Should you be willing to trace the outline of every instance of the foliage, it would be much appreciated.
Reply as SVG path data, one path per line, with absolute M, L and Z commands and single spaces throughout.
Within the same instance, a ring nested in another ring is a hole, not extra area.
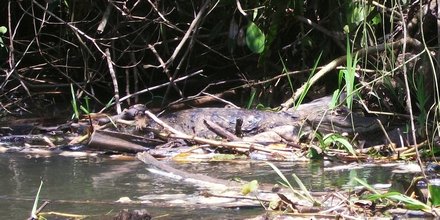
M 37 214 L 39 214 L 35 212 L 37 212 L 39 197 L 43 183 L 43 181 L 41 181 L 40 184 L 38 191 L 35 198 L 31 213 L 31 218 L 34 219 L 40 219 Z
M 437 207 L 439 207 L 440 205 L 440 190 L 439 179 L 433 179 L 435 180 L 431 180 L 428 184 L 428 188 L 430 201 L 432 206 Z
M 322 54 L 322 51 L 321 53 L 317 59 L 313 68 L 310 75 L 309 74 L 309 79 L 307 80 L 306 85 L 307 85 L 305 90 L 301 93 L 301 95 L 298 100 L 295 107 L 297 108 L 303 101 L 308 92 L 310 88 L 310 80 L 313 76 L 315 72 Z
M 347 96 L 346 100 L 346 104 L 348 108 L 348 109 L 352 109 L 354 91 L 355 83 L 355 79 L 357 60 L 358 54 L 356 54 L 354 58 L 352 55 L 348 38 L 347 39 L 347 61 L 346 68 L 340 71 L 343 75 L 345 82 Z
M 263 52 L 265 47 L 265 36 L 263 32 L 261 30 L 254 22 L 250 22 L 247 28 L 246 33 L 246 43 L 249 48 L 252 52 L 257 53 L 259 54 Z
M 347 139 L 347 138 L 337 133 L 333 133 L 325 134 L 323 137 L 320 133 L 316 133 L 315 135 L 318 140 L 320 144 L 321 149 L 325 151 L 326 150 L 330 148 L 332 146 L 336 146 L 344 149 L 354 156 L 356 156 L 356 151 L 355 151 L 353 146 Z M 312 152 L 316 150 L 312 148 L 311 149 L 310 156 L 317 158 L 316 157 L 316 152 Z
M 426 93 L 425 86 L 425 80 L 423 75 L 421 74 L 414 74 L 415 80 L 415 87 L 413 90 L 416 94 L 415 93 L 416 101 L 416 106 L 419 110 L 419 114 L 417 118 L 418 124 L 422 126 L 419 127 L 423 127 L 427 119 L 427 112 L 426 107 L 428 103 L 430 95 Z
M 75 115 L 71 116 L 77 119 L 79 119 L 80 115 L 78 108 L 77 101 L 74 89 L 72 84 L 70 84 L 71 90 L 71 96 L 72 96 L 71 100 L 71 104 L 74 114 Z
M 324 146 L 328 146 L 332 144 L 335 144 L 344 148 L 350 153 L 354 156 L 356 156 L 356 153 L 352 144 L 348 142 L 348 140 L 340 134 L 330 133 L 331 134 L 326 134 L 323 138 L 323 142 Z
M 364 181 L 360 179 L 356 178 L 353 179 L 365 187 L 370 191 L 374 193 L 372 194 L 367 196 L 366 198 L 373 201 L 383 199 L 385 199 L 396 202 L 400 202 L 404 204 L 406 208 L 415 210 L 419 210 L 430 211 L 431 207 L 417 200 L 402 194 L 398 192 L 393 192 L 381 193 L 374 189 L 374 188 Z
M 72 83 L 71 86 L 71 104 L 73 112 L 72 118 L 79 119 L 81 114 L 80 115 L 79 108 L 84 114 L 88 114 L 91 113 L 90 103 L 89 102 L 90 98 L 87 96 L 86 95 L 83 99 L 85 103 L 85 105 L 81 104 L 78 106 L 76 95 Z
M 287 187 L 297 196 L 310 202 L 315 206 L 320 206 L 321 204 L 317 200 L 313 198 L 299 178 L 294 174 L 292 174 L 293 177 L 295 181 L 298 185 L 300 187 L 301 191 L 298 191 L 292 187 L 292 186 L 288 180 L 284 175 L 273 163 L 267 162 L 266 162 L 277 174 L 282 180 L 281 184 Z
M 253 192 L 257 190 L 259 186 L 258 181 L 256 180 L 252 180 L 252 181 L 246 184 L 242 187 L 241 193 L 244 195 L 248 195 L 248 194 Z
M 5 45 L 3 41 L 3 35 L 7 33 L 7 28 L 4 26 L 0 26 L 0 47 L 3 47 L 1 48 L 5 47 Z
M 48 100 L 68 100 L 72 98 L 70 84 L 75 85 L 77 101 L 89 97 L 83 107 L 72 107 L 72 111 L 89 111 L 87 105 L 105 107 L 116 96 L 121 96 L 122 104 L 145 103 L 156 97 L 163 97 L 160 104 L 164 106 L 169 103 L 199 97 L 205 94 L 220 94 L 226 90 L 234 91 L 239 105 L 251 107 L 255 100 L 264 106 L 277 107 L 291 97 L 301 85 L 308 85 L 296 104 L 330 93 L 336 89 L 334 103 L 338 94 L 345 89 L 347 93 L 346 105 L 351 109 L 354 95 L 367 100 L 375 110 L 406 114 L 409 108 L 401 104 L 406 97 L 415 96 L 414 108 L 419 116 L 419 123 L 438 120 L 438 102 L 440 95 L 435 64 L 430 54 L 435 54 L 438 49 L 437 41 L 436 22 L 429 10 L 420 10 L 430 6 L 425 3 L 411 4 L 407 1 L 330 1 L 314 0 L 308 1 L 292 0 L 199 2 L 195 1 L 129 1 L 112 3 L 99 1 L 52 1 L 44 6 L 38 1 L 7 1 L 0 2 L 0 8 L 6 8 L 10 3 L 10 12 L 5 12 L 8 24 L 0 27 L 0 46 L 14 49 L 13 53 L 0 53 L 1 69 L 0 99 L 2 103 L 15 101 L 6 107 L 5 112 L 21 109 L 37 94 Z M 404 58 L 406 64 L 414 74 L 420 72 L 423 77 L 415 78 L 410 93 L 401 89 L 404 66 L 401 60 L 402 45 L 368 54 L 360 54 L 353 52 L 363 48 L 378 48 L 384 44 L 400 40 L 404 29 L 402 24 L 406 24 L 408 38 L 421 42 L 419 46 L 409 45 L 407 52 L 411 57 L 422 55 L 421 64 L 410 65 L 414 60 Z M 340 75 L 329 73 L 316 84 L 309 81 L 323 66 L 346 54 L 345 68 L 339 71 Z M 431 107 L 437 110 L 437 114 L 428 115 Z M 14 34 L 4 35 L 12 30 Z
M 384 199 L 388 199 L 397 202 L 401 202 L 405 204 L 406 208 L 414 210 L 422 210 L 427 211 L 431 210 L 430 207 L 423 203 L 417 200 L 397 192 L 387 192 L 389 193 L 378 194 L 374 194 L 367 197 L 370 200 Z

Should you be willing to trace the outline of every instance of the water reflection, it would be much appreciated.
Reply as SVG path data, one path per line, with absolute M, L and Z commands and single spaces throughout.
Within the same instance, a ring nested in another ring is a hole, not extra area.
M 104 215 L 113 216 L 122 208 L 127 206 L 112 203 L 122 197 L 129 197 L 133 199 L 146 195 L 150 196 L 167 194 L 182 195 L 192 195 L 199 192 L 195 187 L 148 172 L 144 164 L 134 159 L 122 161 L 113 160 L 109 158 L 90 158 L 76 159 L 65 157 L 33 158 L 28 159 L 24 155 L 2 154 L 0 158 L 0 185 L 0 215 L 4 219 L 24 219 L 28 217 L 32 207 L 34 197 L 37 192 L 40 180 L 44 181 L 41 198 L 54 201 L 44 210 L 80 214 L 95 215 L 98 220 Z M 334 171 L 325 171 L 322 162 L 301 163 L 287 162 L 275 163 L 289 179 L 294 172 L 303 182 L 306 187 L 313 191 L 326 191 L 334 188 L 349 187 L 351 177 L 356 176 L 367 181 L 371 184 L 378 183 L 385 183 L 389 182 L 391 168 L 373 167 L 367 169 Z M 234 161 L 230 162 L 208 162 L 188 163 L 170 162 L 175 168 L 184 170 L 188 172 L 206 174 L 217 178 L 228 179 L 258 180 L 265 183 L 275 183 L 280 180 L 266 163 L 255 161 Z M 262 213 L 262 210 L 203 209 L 198 208 L 160 207 L 150 204 L 128 206 L 132 209 L 146 208 L 154 216 L 165 215 L 169 218 L 176 216 L 184 218 L 182 210 L 189 216 L 217 218 L 226 216 L 235 217 L 251 216 Z

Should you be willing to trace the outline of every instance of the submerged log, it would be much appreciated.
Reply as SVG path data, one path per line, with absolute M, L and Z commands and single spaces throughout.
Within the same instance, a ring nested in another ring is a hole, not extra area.
M 89 141 L 88 146 L 100 150 L 109 150 L 121 152 L 133 153 L 142 152 L 154 147 L 159 144 L 164 143 L 156 139 L 151 139 L 143 137 L 122 133 L 110 131 L 96 130 L 92 134 Z
M 220 179 L 219 179 L 204 175 L 191 173 L 176 169 L 166 164 L 159 161 L 146 152 L 137 153 L 136 157 L 141 161 L 146 164 L 152 165 L 161 171 L 166 173 L 166 176 L 176 179 L 182 182 L 186 182 L 207 187 L 221 187 L 225 188 L 232 187 L 237 187 L 241 185 L 236 182 Z M 155 171 L 149 170 L 153 172 Z

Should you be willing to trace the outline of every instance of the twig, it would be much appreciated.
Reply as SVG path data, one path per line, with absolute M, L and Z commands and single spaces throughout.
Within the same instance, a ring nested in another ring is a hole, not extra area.
M 382 131 L 387 139 L 389 143 L 389 145 L 393 153 L 396 153 L 397 152 L 394 146 L 394 144 L 391 140 L 382 123 L 379 119 L 376 119 Z
M 408 78 L 406 65 L 404 61 L 403 64 L 403 74 L 405 83 L 406 99 L 406 105 L 410 115 L 411 132 L 413 137 L 413 144 L 415 148 L 417 157 L 416 159 L 423 175 L 426 179 L 426 175 L 424 169 L 423 163 L 422 163 L 418 149 L 416 137 L 416 131 L 414 122 L 414 118 L 412 106 L 411 101 L 411 92 L 409 86 L 409 80 Z M 407 29 L 405 19 L 402 13 L 402 8 L 400 4 L 400 2 L 397 2 L 398 7 L 400 12 L 401 12 L 402 25 L 403 29 L 403 46 L 402 50 L 403 58 L 402 56 L 403 61 L 405 60 L 406 49 L 407 43 L 406 39 L 408 38 L 407 34 Z
M 195 18 L 190 25 L 188 29 L 180 42 L 177 46 L 170 58 L 168 59 L 166 63 L 166 67 L 173 63 L 173 62 L 179 53 L 181 49 L 185 43 L 188 39 L 190 35 L 190 34 L 198 24 L 202 15 L 207 8 L 210 3 L 210 0 L 207 0 L 203 6 L 201 8 Z
M 221 101 L 225 101 L 225 103 L 230 104 L 223 98 L 226 97 L 236 95 L 237 93 L 235 89 L 231 89 L 220 93 L 214 94 L 209 94 L 202 91 L 206 89 L 204 89 L 199 93 L 193 96 L 185 97 L 187 98 L 180 99 L 168 104 L 168 106 L 164 108 L 172 111 L 176 110 L 180 110 L 188 106 L 202 106 L 208 103 L 209 103 L 213 102 L 217 100 Z M 202 96 L 202 94 L 204 95 L 206 96 Z
M 49 203 L 50 202 L 46 201 L 36 210 L 35 214 L 39 214 Z M 26 220 L 34 220 L 34 218 L 32 217 L 30 217 Z
M 340 34 L 333 32 L 331 32 L 326 29 L 325 28 L 309 19 L 299 15 L 295 15 L 294 18 L 298 20 L 311 26 L 315 29 L 330 37 L 340 49 L 345 50 L 345 47 L 340 41 L 344 39 L 344 37 Z
M 49 10 L 48 10 L 35 0 L 31 2 L 36 5 L 46 13 L 62 23 L 72 29 L 75 35 L 80 43 L 87 51 L 94 58 L 93 54 L 94 55 L 81 39 L 79 35 L 83 36 L 87 39 L 91 41 L 94 46 L 96 47 L 99 52 L 105 56 L 104 52 L 98 45 L 95 39 L 89 36 L 82 31 L 78 28 L 74 26 L 70 23 L 65 21 L 55 14 Z M 22 56 L 18 61 L 14 63 L 14 64 L 7 73 L 5 79 L 0 88 L 3 88 L 7 83 L 9 78 L 16 70 L 22 60 L 23 60 L 24 56 Z M 93 95 L 86 90 L 78 83 L 65 73 L 59 70 L 60 73 L 74 84 L 78 86 L 83 91 L 88 95 L 96 100 L 97 102 L 102 104 L 102 102 Z M 26 54 L 36 38 L 33 38 L 22 54 Z M 30 95 L 28 90 L 25 84 L 19 79 L 21 84 L 28 93 Z M 33 17 L 33 16 L 23 9 L 24 13 L 28 14 Z M 58 68 L 52 65 L 52 66 L 58 70 Z M 11 37 L 10 40 L 14 39 L 14 37 Z M 41 26 L 45 25 L 42 22 Z M 20 4 L 19 2 L 20 7 L 22 7 Z M 12 33 L 12 29 L 11 30 Z
M 136 92 L 132 94 L 127 95 L 123 97 L 119 100 L 121 102 L 125 100 L 134 96 L 136 96 L 142 94 L 146 92 L 149 92 L 156 89 L 164 87 L 170 84 L 170 82 L 167 82 L 156 86 L 150 87 Z M 185 80 L 191 77 L 199 74 L 203 72 L 203 70 L 199 70 L 195 72 L 179 78 L 175 80 L 173 81 L 176 82 L 177 82 Z
M 12 2 L 8 1 L 8 22 L 9 42 L 10 40 L 8 57 L 9 69 L 10 70 L 6 71 L 6 76 L 3 82 L 0 86 L 0 89 L 2 89 L 6 86 L 9 81 L 8 79 L 12 76 L 15 76 L 29 96 L 31 96 L 30 92 L 25 83 L 24 83 L 16 72 L 16 67 L 20 64 L 24 57 L 23 55 L 18 61 L 15 61 L 15 56 L 14 41 L 15 35 L 17 30 L 16 29 L 19 25 L 19 23 L 15 24 L 18 26 L 16 28 L 12 29 L 11 8 L 11 3 Z M 35 40 L 37 38 L 33 38 L 26 48 L 23 54 L 26 54 Z
M 133 73 L 134 87 L 134 91 L 139 91 L 139 75 L 140 75 L 137 67 L 133 67 L 135 68 L 132 68 L 134 75 Z M 134 51 L 130 53 L 130 58 L 133 64 L 137 63 L 136 62 Z M 138 103 L 139 97 L 137 96 L 135 96 L 135 98 L 134 102 L 137 103 Z M 127 94 L 130 95 L 130 91 L 128 90 L 127 89 Z M 129 86 L 128 79 L 127 80 L 127 87 Z
M 238 200 L 251 200 L 265 202 L 271 202 L 271 200 L 259 198 L 248 196 L 242 196 L 230 195 L 226 195 L 216 194 L 208 192 L 203 192 L 202 196 L 209 197 L 226 198 L 232 198 Z
M 236 3 L 238 11 L 244 16 L 247 16 L 247 13 L 243 10 L 240 2 L 238 1 L 240 0 L 236 0 Z
M 97 29 L 97 33 L 100 34 L 102 34 L 107 24 L 108 19 L 111 11 L 112 5 L 110 4 L 108 4 L 104 13 L 101 21 Z
M 171 56 L 167 61 L 164 68 L 167 69 L 170 67 L 179 53 L 183 46 L 189 38 L 191 32 L 196 32 L 197 30 L 196 26 L 198 26 L 200 22 L 202 16 L 210 3 L 210 0 L 206 0 L 206 1 L 202 6 L 186 32 L 182 39 L 179 43 Z M 166 90 L 162 104 L 162 106 L 165 104 L 166 98 L 175 79 L 185 58 L 186 57 L 187 57 L 191 49 L 194 42 L 192 39 L 184 55 L 180 60 L 179 64 L 178 65 L 175 69 L 174 73 L 171 79 L 170 80 L 171 84 L 169 84 Z M 183 94 L 179 89 L 178 91 L 180 96 L 183 98 Z
M 396 19 L 403 18 L 402 14 L 399 11 L 389 8 L 386 6 L 376 1 L 370 1 L 371 3 L 372 4 L 377 7 L 388 12 L 396 15 L 395 17 Z
M 45 10 L 45 8 L 40 4 L 37 1 L 33 0 L 32 2 L 40 8 L 45 11 L 54 18 L 62 23 L 66 25 L 74 31 L 75 35 L 77 35 L 78 37 L 79 42 L 86 48 L 91 56 L 94 57 L 92 52 L 88 49 L 84 42 L 79 37 L 79 35 L 80 35 L 92 42 L 92 43 L 101 54 L 105 56 L 106 55 L 104 51 L 99 47 L 95 39 L 91 37 L 70 23 L 65 21 L 61 18 L 49 10 Z
M 40 213 L 49 203 L 49 201 L 44 201 L 44 203 L 36 210 L 36 214 Z
M 9 44 L 8 59 L 9 69 L 11 70 L 15 69 L 15 56 L 14 51 L 15 53 L 14 46 L 14 38 L 15 34 L 13 34 L 11 15 L 11 1 L 8 1 L 8 20 Z M 6 73 L 6 77 L 0 88 L 3 88 L 8 80 L 8 79 L 10 75 L 14 71 L 10 71 Z
M 220 96 L 219 98 L 218 95 L 213 95 L 206 92 L 202 92 L 202 94 L 213 98 L 214 99 L 218 100 L 231 106 L 237 109 L 241 108 L 239 107 L 233 103 L 224 99 L 223 100 Z
M 115 102 L 117 113 L 118 114 L 120 114 L 122 112 L 121 103 L 120 105 L 119 91 L 117 79 L 116 74 L 115 72 L 112 64 L 110 52 L 108 48 L 106 48 L 105 51 L 106 56 L 105 56 L 107 61 L 109 72 L 113 82 L 114 94 Z
M 218 135 L 225 138 L 229 140 L 238 140 L 239 138 L 235 135 L 231 133 L 216 123 L 213 122 L 208 120 L 205 120 L 203 121 L 208 128 Z
M 153 45 L 149 44 L 148 47 L 153 53 L 156 57 L 160 64 L 160 67 L 162 67 L 164 71 L 164 72 L 167 76 L 170 82 L 169 86 L 170 85 L 180 94 L 182 94 L 182 92 L 177 86 L 174 81 L 172 76 L 170 75 L 169 70 L 166 64 L 160 56 L 158 52 L 156 50 Z
M 161 120 L 155 115 L 149 111 L 147 110 L 146 109 L 145 114 L 148 116 L 161 126 L 171 132 L 179 136 L 183 136 L 187 137 L 190 135 L 186 135 L 186 134 L 175 129 L 167 124 Z

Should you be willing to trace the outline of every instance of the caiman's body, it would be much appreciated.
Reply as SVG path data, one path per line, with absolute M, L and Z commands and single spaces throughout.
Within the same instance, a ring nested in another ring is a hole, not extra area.
M 241 134 L 245 137 L 253 136 L 272 131 L 275 129 L 288 125 L 297 128 L 301 126 L 299 119 L 291 113 L 285 112 L 275 112 L 252 110 L 225 108 L 199 108 L 195 109 L 190 109 L 164 115 L 159 118 L 174 128 L 187 134 L 192 134 L 199 137 L 210 138 L 216 138 L 220 135 L 208 123 L 212 123 L 227 131 L 232 134 L 239 136 L 237 133 Z M 241 121 L 242 125 L 237 127 L 238 122 Z M 290 134 L 296 137 L 298 132 Z
M 263 142 L 275 142 L 284 140 L 291 141 L 298 140 L 299 133 L 302 131 L 307 132 L 313 130 L 318 130 L 324 133 L 335 132 L 352 134 L 357 133 L 364 134 L 378 129 L 378 124 L 375 117 L 365 117 L 352 113 L 344 108 L 339 108 L 333 111 L 328 110 L 329 97 L 325 97 L 309 103 L 301 105 L 298 109 L 285 112 L 276 112 L 252 110 L 225 108 L 202 108 L 190 109 L 164 115 L 159 118 L 176 129 L 187 134 L 192 134 L 199 137 L 210 138 L 215 138 L 219 136 L 217 131 L 207 124 L 213 123 L 233 134 L 237 134 L 237 128 L 243 135 L 244 140 Z M 241 129 L 237 127 L 237 121 L 242 121 Z M 161 128 L 153 123 L 149 126 L 156 128 Z

